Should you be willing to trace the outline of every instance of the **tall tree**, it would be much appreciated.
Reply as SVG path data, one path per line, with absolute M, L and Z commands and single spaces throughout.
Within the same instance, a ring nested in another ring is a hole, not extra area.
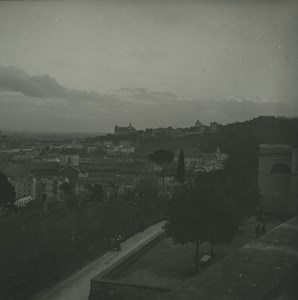
M 72 236 L 73 246 L 76 238 L 76 212 L 78 208 L 78 203 L 75 195 L 74 190 L 72 186 L 69 182 L 64 182 L 59 187 L 62 192 L 62 198 L 66 203 L 69 209 L 72 213 Z
M 239 194 L 238 189 L 232 189 L 227 174 L 224 170 L 216 170 L 218 171 L 204 172 L 199 174 L 193 186 L 186 186 L 182 185 L 178 187 L 168 205 L 166 216 L 165 230 L 173 239 L 175 243 L 185 244 L 192 243 L 196 243 L 195 265 L 197 269 L 198 263 L 198 253 L 200 241 L 206 241 L 210 242 L 211 248 L 211 255 L 214 255 L 214 246 L 217 242 L 228 243 L 232 240 L 239 226 L 242 222 L 245 216 L 251 213 L 251 208 L 254 204 L 251 200 L 255 195 L 254 191 L 244 199 L 245 203 L 239 202 L 238 198 Z
M 9 182 L 7 177 L 6 176 L 6 175 L 1 172 L 0 173 L 0 205 L 7 204 L 13 204 L 13 203 L 15 200 L 15 193 L 13 185 Z
M 166 168 L 174 159 L 174 153 L 171 151 L 163 149 L 160 149 L 155 151 L 149 155 L 149 160 L 161 167 L 163 184 L 163 195 L 165 198 L 165 172 Z
M 169 200 L 168 205 L 166 211 L 166 221 L 164 227 L 167 234 L 172 237 L 174 244 L 178 243 L 182 245 L 190 243 L 195 243 L 195 248 L 196 246 L 194 261 L 195 268 L 197 271 L 198 265 L 199 243 L 204 240 L 206 233 L 206 215 L 201 207 L 201 203 L 196 199 L 194 187 L 181 185 L 175 191 L 171 200 Z
M 91 189 L 90 191 L 89 198 L 91 202 L 102 202 L 104 199 L 104 189 L 102 185 L 100 184 L 95 184 Z
M 148 178 L 143 178 L 137 183 L 135 192 L 136 191 L 138 195 L 137 200 L 138 205 L 142 208 L 146 209 L 151 206 L 156 204 L 156 199 L 158 195 L 158 191 L 157 182 L 156 178 L 150 178 L 152 177 Z
M 206 229 L 205 234 L 205 240 L 210 242 L 211 248 L 211 254 L 213 257 L 214 251 L 214 246 L 217 242 L 228 243 L 231 241 L 238 228 L 241 223 L 241 217 L 237 210 L 237 208 L 234 197 L 235 195 L 229 192 L 227 182 L 226 173 L 222 170 L 216 170 L 218 171 L 203 172 L 198 175 L 195 185 L 195 194 L 200 204 L 200 208 L 205 216 L 207 217 L 204 224 Z
M 179 154 L 179 156 L 177 172 L 176 178 L 179 183 L 183 184 L 185 180 L 185 165 L 184 152 L 182 149 Z

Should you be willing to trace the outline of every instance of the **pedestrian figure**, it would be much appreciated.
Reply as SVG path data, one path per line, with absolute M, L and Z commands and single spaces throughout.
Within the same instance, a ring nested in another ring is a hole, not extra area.
M 261 231 L 262 235 L 266 233 L 266 225 L 267 224 L 263 223 Z
M 122 237 L 120 233 L 118 233 L 118 235 L 116 239 L 116 251 L 120 251 L 121 249 L 121 243 Z
M 255 227 L 255 230 L 256 238 L 258 238 L 261 232 L 260 224 L 256 224 L 258 225 Z

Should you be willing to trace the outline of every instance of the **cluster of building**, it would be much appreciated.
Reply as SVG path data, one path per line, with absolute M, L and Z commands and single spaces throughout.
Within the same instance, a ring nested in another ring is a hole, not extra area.
M 15 189 L 17 206 L 23 206 L 34 200 L 60 201 L 62 197 L 60 187 L 63 182 L 68 181 L 73 185 L 75 192 L 79 195 L 86 193 L 93 185 L 100 184 L 104 187 L 107 200 L 112 195 L 111 186 L 117 186 L 117 195 L 122 198 L 126 193 L 135 191 L 140 182 L 150 180 L 155 182 L 157 188 L 161 193 L 163 182 L 159 167 L 149 162 L 147 154 L 143 155 L 135 152 L 136 140 L 128 138 L 131 134 L 137 132 L 130 123 L 128 127 L 115 126 L 115 135 L 107 135 L 94 140 L 58 141 L 47 142 L 22 140 L 1 138 L 5 143 L 1 143 L 0 152 L 0 171 L 8 176 Z M 260 145 L 259 156 L 259 184 L 262 195 L 262 205 L 266 211 L 274 212 L 297 211 L 293 206 L 298 194 L 297 169 L 297 148 L 287 145 Z M 190 182 L 198 172 L 206 172 L 223 168 L 228 156 L 218 149 L 213 153 L 202 153 L 197 149 L 184 149 L 185 156 L 186 178 Z M 175 184 L 175 178 L 177 169 L 178 153 L 176 153 L 174 164 L 166 170 L 165 177 L 166 192 L 170 194 Z M 169 128 L 159 128 L 155 129 L 147 129 L 146 134 L 155 135 L 164 135 L 174 136 L 182 131 Z M 206 132 L 206 127 L 197 121 L 191 132 Z M 210 132 L 217 132 L 218 124 L 214 122 L 208 127 Z
M 204 134 L 215 133 L 219 131 L 222 125 L 215 122 L 211 122 L 209 126 L 202 124 L 198 119 L 194 125 L 188 128 L 174 128 L 170 127 L 162 128 L 164 127 L 152 128 L 148 128 L 145 130 L 137 130 L 133 127 L 131 123 L 126 127 L 119 127 L 117 124 L 114 128 L 114 135 L 119 137 L 120 136 L 128 136 L 136 134 L 140 136 L 153 137 L 164 137 L 177 138 L 197 134 Z
M 95 156 L 116 157 L 123 157 L 131 155 L 135 152 L 140 137 L 162 137 L 177 138 L 195 134 L 201 134 L 214 133 L 218 132 L 221 125 L 215 122 L 210 123 L 210 126 L 203 125 L 201 122 L 197 121 L 194 126 L 187 128 L 175 128 L 170 127 L 164 128 L 161 127 L 143 130 L 136 130 L 131 123 L 126 127 L 121 127 L 117 125 L 114 128 L 114 134 L 110 134 L 91 139 L 58 138 L 44 139 L 29 138 L 20 134 L 16 136 L 7 136 L 0 134 L 0 161 L 21 162 L 59 162 L 59 158 L 60 154 L 79 153 L 81 162 L 91 162 Z
M 133 127 L 132 126 L 131 122 L 127 127 L 121 127 L 117 125 L 114 128 L 114 132 L 115 136 L 125 136 L 133 134 L 137 132 L 137 130 Z
M 125 156 L 128 156 L 135 152 L 135 141 L 123 138 L 116 138 L 113 136 L 103 136 L 98 139 L 94 138 L 93 140 L 79 139 L 81 140 L 76 139 L 68 142 L 62 141 L 45 141 L 36 143 L 35 141 L 14 143 L 14 146 L 8 143 L 0 146 L 0 161 L 6 161 L 16 163 L 39 162 L 54 162 L 59 163 L 59 161 L 61 154 L 80 154 L 80 162 L 91 162 L 97 159 L 95 157 L 121 157 L 125 159 Z
M 217 148 L 216 152 L 212 153 L 204 153 L 194 150 L 196 151 L 186 151 L 185 161 L 185 165 L 186 169 L 190 170 L 194 170 L 196 173 L 199 172 L 208 172 L 224 168 L 224 165 L 228 157 L 228 155 L 224 153 L 221 152 L 219 148 Z
M 206 126 L 197 121 L 193 128 L 165 128 L 147 129 L 143 131 L 138 131 L 130 124 L 126 127 L 115 126 L 113 134 L 91 138 L 78 139 L 62 137 L 58 138 L 29 138 L 25 135 L 11 136 L 0 135 L 3 142 L 0 146 L 0 171 L 6 175 L 14 186 L 17 206 L 23 206 L 34 200 L 48 201 L 62 201 L 62 196 L 60 186 L 66 181 L 71 183 L 77 195 L 83 195 L 90 191 L 90 187 L 100 184 L 103 188 L 107 199 L 113 195 L 112 186 L 117 186 L 117 196 L 121 197 L 136 190 L 140 182 L 152 181 L 160 193 L 163 189 L 163 183 L 160 168 L 149 161 L 148 155 L 135 152 L 139 136 L 146 135 L 151 137 L 158 136 L 178 137 L 195 133 L 218 132 L 218 124 L 214 122 Z M 197 172 L 214 170 L 222 168 L 227 156 L 219 151 L 212 153 L 202 153 L 197 149 L 185 151 L 186 180 L 192 181 Z M 166 170 L 164 183 L 165 182 L 166 194 L 170 194 L 174 187 L 177 168 L 178 153 L 176 153 L 177 160 Z
M 60 187 L 65 181 L 71 184 L 76 194 L 81 197 L 87 194 L 93 186 L 100 184 L 103 187 L 106 201 L 115 196 L 113 189 L 117 188 L 117 197 L 123 197 L 127 194 L 135 191 L 141 182 L 145 184 L 149 181 L 154 183 L 158 192 L 162 195 L 163 185 L 163 180 L 160 168 L 149 161 L 148 156 L 135 156 L 134 159 L 128 160 L 113 158 L 103 158 L 95 162 L 81 162 L 79 154 L 74 154 L 70 155 L 60 155 L 59 162 L 31 162 L 26 164 L 22 163 L 0 162 L 0 171 L 7 175 L 12 184 L 14 185 L 16 194 L 16 206 L 23 206 L 32 200 L 51 201 L 61 201 L 63 196 Z M 186 152 L 185 160 L 186 172 L 186 180 L 192 182 L 197 172 L 208 171 L 222 168 L 225 160 L 227 156 L 219 151 L 209 154 L 192 151 Z M 177 159 L 175 159 L 174 163 L 166 169 L 164 180 L 165 184 L 166 194 L 171 194 L 176 183 Z

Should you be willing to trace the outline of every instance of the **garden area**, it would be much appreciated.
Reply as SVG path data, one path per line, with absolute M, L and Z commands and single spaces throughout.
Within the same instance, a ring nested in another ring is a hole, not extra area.
M 255 217 L 251 217 L 240 227 L 237 234 L 230 244 L 219 244 L 215 246 L 214 255 L 210 261 L 206 264 L 200 264 L 197 272 L 194 267 L 195 247 L 194 243 L 189 243 L 185 245 L 173 244 L 171 237 L 165 237 L 140 257 L 135 260 L 130 266 L 114 275 L 111 279 L 120 282 L 171 288 L 176 288 L 184 282 L 200 272 L 204 272 L 207 268 L 256 238 L 255 232 L 255 228 L 258 223 Z M 200 244 L 200 248 L 199 257 L 210 253 L 210 242 L 205 242 Z M 278 225 L 279 221 L 265 218 L 266 230 L 268 232 Z
M 26 208 L 20 209 L 0 219 L 0 234 L 1 238 L 0 245 L 0 291 L 1 299 L 28 299 L 36 292 L 66 277 L 109 250 L 109 238 L 120 232 L 125 239 L 140 231 L 140 224 L 145 227 L 162 220 L 164 216 L 161 209 L 157 207 L 144 210 L 137 209 L 122 199 L 118 199 L 115 203 L 107 202 L 96 202 L 73 208 L 66 202 L 51 203 L 46 213 L 42 208 L 42 203 L 34 202 Z

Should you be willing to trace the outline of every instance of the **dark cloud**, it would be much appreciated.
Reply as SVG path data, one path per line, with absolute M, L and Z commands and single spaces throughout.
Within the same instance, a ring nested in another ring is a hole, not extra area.
M 142 87 L 133 87 L 131 88 L 124 88 L 120 90 L 120 95 L 118 96 L 122 96 L 135 100 L 136 103 L 145 102 L 149 104 L 154 104 L 152 103 L 160 104 L 164 104 L 169 102 L 172 103 L 175 101 L 185 100 L 183 99 L 185 98 L 179 97 L 173 93 L 169 92 L 165 92 L 149 91 L 146 89 Z
M 155 127 L 164 126 L 182 127 L 191 126 L 198 119 L 207 124 L 213 120 L 223 124 L 250 119 L 259 115 L 272 115 L 293 116 L 298 115 L 298 104 L 296 99 L 285 101 L 274 101 L 263 98 L 255 98 L 231 96 L 221 99 L 193 99 L 182 97 L 170 92 L 160 91 L 151 91 L 142 87 L 134 87 L 122 89 L 114 94 L 101 94 L 94 92 L 68 89 L 62 86 L 52 77 L 48 75 L 38 76 L 30 76 L 23 71 L 14 67 L 0 67 L 0 127 L 29 129 L 82 131 L 112 131 L 115 124 L 126 125 L 130 122 L 138 128 Z
M 68 89 L 60 85 L 56 80 L 56 79 L 48 75 L 31 76 L 22 70 L 13 66 L 5 67 L 0 67 L 0 91 L 13 92 L 18 92 L 30 97 L 45 98 L 64 99 L 74 101 L 79 101 L 83 100 L 92 101 L 98 101 L 102 100 L 100 96 L 97 92 L 91 91 L 85 91 L 73 89 Z
M 183 126 L 191 126 L 197 119 L 201 120 L 204 124 L 209 124 L 209 122 L 216 121 L 224 124 L 239 121 L 244 121 L 260 115 L 291 116 L 298 115 L 298 105 L 297 101 L 274 101 L 259 97 L 242 97 L 230 96 L 229 98 L 217 99 L 192 99 L 180 97 L 172 93 L 165 92 L 149 91 L 143 88 L 125 89 L 126 96 L 134 99 L 139 102 L 131 108 L 126 120 L 131 120 L 143 128 L 147 127 L 170 126 L 176 127 Z
M 8 67 L 0 67 L 0 91 L 4 91 L 19 92 L 27 96 L 33 97 L 48 98 L 50 97 L 55 98 L 61 98 L 65 97 L 66 89 L 57 83 L 55 79 L 47 75 L 39 76 L 31 76 L 26 73 L 22 70 L 12 66 Z

